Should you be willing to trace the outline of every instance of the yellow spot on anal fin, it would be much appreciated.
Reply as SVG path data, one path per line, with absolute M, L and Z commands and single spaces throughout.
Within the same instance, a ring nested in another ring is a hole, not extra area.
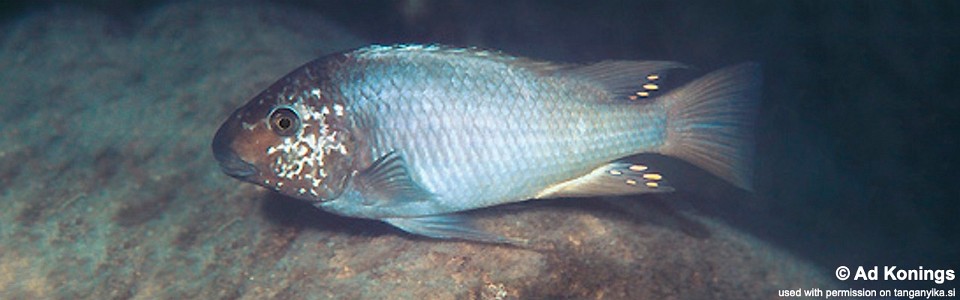
M 622 175 L 622 172 L 618 170 L 611 170 L 608 172 L 612 175 Z
M 652 83 L 648 83 L 643 85 L 643 88 L 647 90 L 657 90 L 659 89 L 658 85 Z
M 632 179 L 627 179 L 625 182 L 626 184 L 631 185 L 636 185 L 637 183 L 637 181 Z
M 644 179 L 653 180 L 661 180 L 662 178 L 663 177 L 659 174 L 653 173 L 646 173 L 648 174 L 644 174 L 643 177 Z
M 635 95 L 630 95 L 628 98 L 631 100 L 637 100 L 637 96 Z
M 658 74 L 651 74 L 646 77 L 646 79 L 652 81 L 660 79 Z
M 643 91 L 641 92 L 637 92 L 637 95 L 641 97 L 647 97 L 649 96 L 649 92 Z
M 648 168 L 647 166 L 641 165 L 631 165 L 629 168 L 629 170 L 637 172 L 641 172 L 647 170 Z
M 647 182 L 644 184 L 648 187 L 652 188 L 656 188 L 660 185 L 656 182 Z

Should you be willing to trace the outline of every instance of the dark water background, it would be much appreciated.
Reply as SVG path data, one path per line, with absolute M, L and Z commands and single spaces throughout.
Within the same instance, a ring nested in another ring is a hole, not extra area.
M 608 59 L 649 59 L 682 61 L 705 71 L 745 61 L 758 61 L 763 65 L 765 83 L 759 123 L 756 192 L 748 201 L 719 199 L 711 194 L 739 192 L 683 163 L 677 167 L 691 174 L 691 189 L 683 193 L 700 213 L 717 218 L 829 270 L 841 265 L 896 265 L 902 268 L 960 269 L 960 192 L 958 185 L 960 126 L 960 58 L 960 5 L 955 1 L 693 1 L 420 1 L 277 1 L 314 11 L 340 24 L 362 38 L 377 43 L 438 43 L 499 49 L 512 54 L 563 62 L 587 62 Z M 73 5 L 102 11 L 116 18 L 118 27 L 136 26 L 134 15 L 166 4 L 162 1 L 7 1 L 0 4 L 0 15 L 5 22 L 57 5 Z M 930 283 L 897 283 L 893 286 L 929 288 Z

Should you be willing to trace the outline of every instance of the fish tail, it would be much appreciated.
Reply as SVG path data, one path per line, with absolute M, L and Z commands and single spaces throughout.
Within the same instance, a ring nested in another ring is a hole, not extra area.
M 759 63 L 744 63 L 713 72 L 686 85 L 662 97 L 667 114 L 666 129 L 666 140 L 661 150 L 663 154 L 680 158 L 708 171 L 746 190 L 753 190 L 753 156 L 754 146 L 752 129 L 760 96 L 761 74 Z

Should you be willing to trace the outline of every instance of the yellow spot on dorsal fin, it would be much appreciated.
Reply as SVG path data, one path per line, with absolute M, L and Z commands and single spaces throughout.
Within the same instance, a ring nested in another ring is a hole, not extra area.
M 636 185 L 637 183 L 637 181 L 632 179 L 627 179 L 625 182 L 626 184 L 631 185 Z
M 648 168 L 647 166 L 643 165 L 631 165 L 629 168 L 629 170 L 637 172 L 641 172 L 647 170 Z
M 637 100 L 637 96 L 635 95 L 630 95 L 628 98 L 631 100 Z
M 644 179 L 653 180 L 661 180 L 662 178 L 663 177 L 659 174 L 655 173 L 646 173 L 648 174 L 644 174 L 643 177 Z
M 643 91 L 639 92 L 637 92 L 637 95 L 641 97 L 647 97 L 649 96 L 649 92 Z
M 647 90 L 658 90 L 659 88 L 656 84 L 650 83 L 648 83 L 643 85 L 643 88 Z
M 611 170 L 608 172 L 612 175 L 622 175 L 622 172 L 618 170 Z
M 660 185 L 656 182 L 647 182 L 644 184 L 648 187 L 655 188 L 659 186 Z
M 659 79 L 659 75 L 657 74 L 651 74 L 646 77 L 648 79 L 646 80 L 654 81 Z

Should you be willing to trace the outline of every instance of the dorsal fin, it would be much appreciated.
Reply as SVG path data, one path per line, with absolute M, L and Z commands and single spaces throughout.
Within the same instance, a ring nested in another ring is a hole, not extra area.
M 571 67 L 559 72 L 563 76 L 570 76 L 595 82 L 601 85 L 617 99 L 635 99 L 650 97 L 660 89 L 656 82 L 662 79 L 663 73 L 669 70 L 689 67 L 681 63 L 668 61 L 638 61 L 610 60 L 582 66 Z
M 451 56 L 456 59 L 480 59 L 494 61 L 507 64 L 526 69 L 538 74 L 548 76 L 557 71 L 571 67 L 567 64 L 561 64 L 522 57 L 510 55 L 497 50 L 487 49 L 476 47 L 469 47 L 463 48 L 437 44 L 422 45 L 414 44 L 397 44 L 388 46 L 380 45 L 373 45 L 359 49 L 353 53 L 353 55 L 369 57 L 375 57 L 383 55 L 417 55 L 440 56 Z

